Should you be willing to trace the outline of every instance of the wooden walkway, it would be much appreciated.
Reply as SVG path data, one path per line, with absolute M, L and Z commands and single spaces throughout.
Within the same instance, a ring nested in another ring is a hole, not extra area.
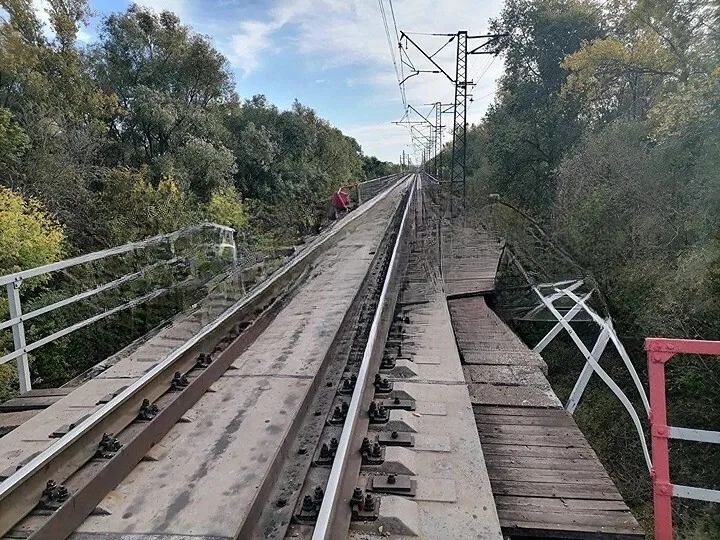
M 481 292 L 490 292 L 488 270 L 497 266 L 498 246 L 484 236 L 465 231 L 462 236 L 465 240 L 486 244 L 484 248 L 476 248 L 475 254 L 485 254 L 486 261 L 474 261 L 477 275 L 475 279 L 464 270 L 458 272 L 452 265 L 453 258 L 446 259 L 449 268 L 445 277 L 463 276 L 446 286 L 452 321 L 467 383 L 503 533 L 511 537 L 534 537 L 564 539 L 644 539 L 643 532 L 574 420 L 563 408 L 546 378 L 547 367 L 540 355 L 531 351 L 486 304 Z M 483 285 L 473 296 L 467 285 L 472 283 Z M 462 289 L 461 297 L 450 294 Z M 457 268 L 469 268 L 462 262 Z
M 475 294 L 480 291 L 492 291 L 502 250 L 502 246 L 488 234 L 478 232 L 473 229 L 461 227 L 448 227 L 443 231 L 441 240 L 442 270 L 445 286 L 446 296 L 451 297 Z

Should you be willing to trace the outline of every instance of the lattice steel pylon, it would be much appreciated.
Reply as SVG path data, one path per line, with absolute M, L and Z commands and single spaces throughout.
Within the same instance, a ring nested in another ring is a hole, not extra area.
M 441 172 L 441 163 L 442 141 L 442 106 L 441 102 L 435 102 L 435 131 L 436 135 L 435 140 L 435 174 L 437 178 L 440 178 Z
M 462 187 L 463 199 L 466 192 L 465 182 L 466 178 L 466 146 L 467 124 L 467 62 L 468 56 L 467 45 L 468 35 L 467 31 L 458 31 L 457 36 L 457 49 L 454 108 L 453 138 L 449 190 L 450 212 L 452 216 L 453 201 L 457 194 L 458 184 Z

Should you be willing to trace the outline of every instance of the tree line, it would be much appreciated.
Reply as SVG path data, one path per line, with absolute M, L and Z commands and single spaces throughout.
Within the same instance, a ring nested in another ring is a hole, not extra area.
M 555 244 L 562 247 L 599 286 L 623 340 L 632 351 L 639 372 L 646 373 L 642 340 L 648 336 L 720 339 L 720 4 L 713 0 L 506 0 L 501 15 L 490 23 L 493 32 L 505 34 L 498 43 L 505 64 L 494 101 L 482 121 L 468 130 L 468 179 L 471 209 L 486 208 L 489 193 L 496 193 L 541 225 Z M 641 516 L 648 516 L 648 480 L 631 427 L 617 420 L 625 414 L 600 386 L 579 411 L 579 421 L 592 432 L 594 445 Z M 693 358 L 669 372 L 670 418 L 685 427 L 716 429 L 720 423 L 720 365 L 712 360 Z M 719 450 L 696 444 L 673 446 L 673 463 L 677 465 L 675 481 L 715 488 L 720 486 Z M 720 511 L 709 505 L 686 514 L 679 506 L 678 523 L 685 538 L 720 538 Z M 556 375 L 567 373 L 569 347 L 554 357 Z M 565 382 L 572 387 L 578 371 Z
M 391 171 L 392 165 L 363 155 L 359 144 L 297 101 L 290 110 L 281 111 L 260 94 L 244 101 L 239 98 L 228 62 L 206 37 L 193 32 L 170 11 L 159 13 L 137 6 L 104 18 L 96 42 L 80 47 L 76 35 L 91 14 L 87 0 L 48 0 L 49 28 L 42 25 L 29 0 L 2 0 L 6 16 L 0 24 L 0 183 L 15 193 L 38 200 L 61 227 L 66 238 L 64 253 L 103 247 L 178 228 L 207 217 L 241 229 L 248 225 L 264 231 L 298 236 L 312 227 L 318 207 L 337 186 Z
M 170 11 L 157 12 L 137 6 L 105 16 L 91 45 L 78 42 L 78 34 L 92 13 L 87 0 L 48 0 L 45 4 L 47 24 L 43 24 L 31 0 L 0 0 L 0 155 L 0 275 L 170 231 L 207 220 L 236 228 L 245 243 L 287 247 L 315 230 L 332 192 L 343 185 L 396 172 L 398 166 L 364 155 L 358 143 L 296 100 L 289 110 L 280 110 L 262 95 L 239 98 L 230 65 L 207 37 L 196 33 Z M 31 363 L 35 384 L 60 384 L 162 318 L 158 315 L 139 325 L 142 315 L 137 313 L 111 325 L 64 339 L 55 353 L 37 352 Z M 65 283 L 34 281 L 22 284 L 23 303 L 30 308 L 57 300 Z M 0 366 L 0 399 L 12 392 L 15 379 L 11 365 Z M 66 326 L 65 312 L 44 325 L 46 333 Z M 74 277 L 73 291 L 97 284 L 92 276 Z M 0 321 L 8 318 L 7 302 L 0 293 Z M 4 330 L 0 336 L 0 351 L 11 346 L 11 338 Z

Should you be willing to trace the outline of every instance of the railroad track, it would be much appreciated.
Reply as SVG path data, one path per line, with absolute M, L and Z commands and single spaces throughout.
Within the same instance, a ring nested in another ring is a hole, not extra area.
M 273 537 L 344 538 L 351 519 L 375 519 L 378 504 L 372 495 L 357 492 L 357 478 L 364 458 L 373 459 L 379 450 L 374 443 L 363 443 L 369 422 L 386 419 L 387 409 L 373 401 L 376 391 L 385 396 L 386 386 L 376 380 L 393 318 L 402 269 L 410 248 L 409 236 L 413 233 L 416 176 L 405 176 L 320 238 L 248 295 L 90 415 L 73 426 L 51 446 L 29 460 L 0 484 L 0 534 L 4 538 L 59 539 L 71 536 L 114 488 L 130 475 L 141 461 L 208 392 L 219 379 L 233 369 L 233 363 L 257 341 L 285 308 L 328 251 L 353 232 L 363 228 L 376 207 L 394 204 L 391 219 L 359 288 L 330 347 L 314 375 L 308 377 L 308 389 L 274 456 L 264 478 L 258 481 L 252 502 L 234 538 Z

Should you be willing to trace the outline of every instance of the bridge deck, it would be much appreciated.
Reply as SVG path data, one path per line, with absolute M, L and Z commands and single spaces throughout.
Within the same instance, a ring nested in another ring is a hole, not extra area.
M 467 296 L 473 292 L 464 287 L 463 298 L 449 298 L 450 313 L 470 393 L 477 426 L 503 532 L 510 536 L 576 539 L 617 538 L 627 539 L 645 537 L 612 481 L 570 414 L 564 410 L 546 378 L 546 366 L 540 355 L 529 350 L 523 343 L 486 304 L 483 296 Z M 490 292 L 488 269 L 497 266 L 499 251 L 496 244 L 486 237 L 467 231 L 454 237 L 486 246 L 475 248 L 476 283 L 484 284 L 476 293 Z M 457 257 L 447 257 L 446 279 L 456 274 L 453 262 L 466 269 L 468 264 Z M 456 282 L 445 288 L 448 295 L 458 290 Z M 463 275 L 462 284 L 472 283 L 472 276 Z M 456 249 L 456 253 L 468 250 Z

